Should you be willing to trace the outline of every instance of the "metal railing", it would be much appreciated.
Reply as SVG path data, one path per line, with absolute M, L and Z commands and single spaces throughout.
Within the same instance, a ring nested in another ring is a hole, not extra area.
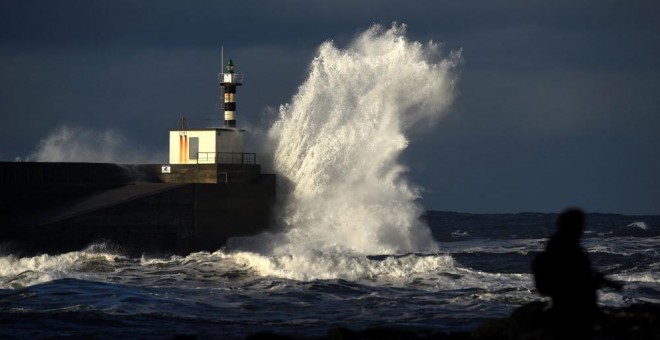
M 243 153 L 221 152 L 197 152 L 197 164 L 234 164 L 253 165 L 257 164 L 256 161 L 256 153 Z
M 227 84 L 232 83 L 237 84 L 241 84 L 243 80 L 243 74 L 235 73 L 221 73 L 218 75 L 218 79 L 221 84 Z

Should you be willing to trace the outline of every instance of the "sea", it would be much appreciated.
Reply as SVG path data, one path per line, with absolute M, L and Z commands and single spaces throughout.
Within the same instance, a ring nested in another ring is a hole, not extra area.
M 543 298 L 535 290 L 529 262 L 541 251 L 555 228 L 557 214 L 526 213 L 493 215 L 429 211 L 420 204 L 424 188 L 408 177 L 408 167 L 402 160 L 407 146 L 450 114 L 462 62 L 461 51 L 442 52 L 442 44 L 408 40 L 405 25 L 394 24 L 389 28 L 374 26 L 356 36 L 347 46 L 339 47 L 332 41 L 323 42 L 309 65 L 309 75 L 288 104 L 281 105 L 268 128 L 252 137 L 260 137 L 262 168 L 278 175 L 278 207 L 268 232 L 248 237 L 230 239 L 225 246 L 180 256 L 124 256 L 119 245 L 96 243 L 75 252 L 22 257 L 0 251 L 0 338 L 38 338 L 159 339 L 182 338 L 241 339 L 260 332 L 309 338 L 322 337 L 337 328 L 356 330 L 379 327 L 445 332 L 470 331 L 489 319 L 506 317 L 517 307 Z M 598 270 L 625 285 L 622 291 L 602 291 L 598 301 L 605 306 L 625 306 L 637 303 L 660 303 L 660 220 L 658 216 L 627 216 L 589 213 L 583 245 Z M 44 150 L 47 155 L 62 154 L 56 150 L 75 150 L 59 138 L 57 144 Z
M 449 332 L 473 330 L 487 319 L 507 317 L 515 308 L 526 303 L 545 299 L 535 291 L 529 263 L 543 248 L 555 225 L 556 214 L 471 214 L 431 211 L 424 216 L 440 250 L 436 252 L 383 255 L 318 254 L 301 258 L 300 266 L 313 267 L 317 276 L 324 274 L 329 278 L 289 278 L 297 260 L 294 255 L 265 257 L 243 252 L 233 253 L 227 249 L 161 258 L 132 258 L 108 250 L 106 245 L 96 244 L 76 252 L 20 258 L 9 254 L 0 257 L 0 338 L 143 338 L 166 339 L 183 336 L 223 339 L 242 339 L 259 332 L 300 337 L 325 337 L 331 329 L 361 330 L 378 327 Z M 621 307 L 637 303 L 660 303 L 660 216 L 628 216 L 608 214 L 590 214 L 582 243 L 594 266 L 608 277 L 624 284 L 622 291 L 600 290 L 599 301 L 602 306 Z

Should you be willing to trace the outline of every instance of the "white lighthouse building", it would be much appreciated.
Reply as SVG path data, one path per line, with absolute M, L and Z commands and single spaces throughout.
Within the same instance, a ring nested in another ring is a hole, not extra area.
M 185 118 L 181 118 L 179 129 L 171 129 L 169 133 L 169 164 L 255 164 L 255 154 L 244 153 L 244 136 L 245 130 L 236 127 L 236 87 L 242 85 L 242 75 L 234 72 L 233 60 L 229 59 L 226 66 L 226 72 L 222 71 L 218 76 L 219 89 L 224 105 L 224 127 L 217 127 L 188 129 Z

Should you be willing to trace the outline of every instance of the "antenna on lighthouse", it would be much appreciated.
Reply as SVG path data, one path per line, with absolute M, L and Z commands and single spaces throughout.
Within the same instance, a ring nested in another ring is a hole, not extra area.
M 219 85 L 222 89 L 224 94 L 223 96 L 224 108 L 224 127 L 235 128 L 236 126 L 236 120 L 235 116 L 236 110 L 236 100 L 235 102 L 236 86 L 242 85 L 242 75 L 234 72 L 234 66 L 232 58 L 227 60 L 226 67 L 226 74 L 224 67 L 219 75 Z M 222 58 L 224 64 L 224 52 L 222 49 Z

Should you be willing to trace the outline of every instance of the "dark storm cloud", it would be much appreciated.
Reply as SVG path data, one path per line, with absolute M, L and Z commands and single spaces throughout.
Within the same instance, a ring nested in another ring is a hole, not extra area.
M 179 116 L 216 118 L 218 102 L 214 75 L 219 71 L 220 46 L 225 46 L 226 57 L 234 58 L 240 71 L 246 73 L 246 83 L 238 95 L 240 122 L 254 129 L 267 129 L 268 111 L 289 100 L 306 76 L 307 67 L 317 47 L 329 38 L 341 46 L 375 22 L 387 26 L 394 21 L 407 24 L 409 38 L 424 42 L 431 40 L 444 43 L 446 50 L 463 49 L 464 61 L 453 113 L 431 133 L 411 136 L 412 144 L 405 157 L 411 169 L 411 179 L 426 189 L 424 203 L 431 208 L 487 212 L 531 210 L 558 211 L 566 204 L 581 204 L 585 209 L 618 212 L 660 212 L 660 160 L 655 156 L 660 148 L 660 39 L 659 3 L 655 1 L 392 1 L 185 1 L 155 0 L 143 1 L 0 0 L 0 110 L 3 126 L 0 142 L 0 160 L 29 155 L 39 140 L 62 123 L 100 129 L 111 127 L 124 133 L 127 138 L 159 153 L 167 142 L 163 131 L 175 126 Z
M 52 44 L 60 46 L 110 44 L 148 46 L 154 47 L 161 46 L 210 46 L 217 47 L 222 42 L 239 46 L 286 41 L 287 45 L 307 41 L 311 38 L 318 42 L 317 34 L 324 31 L 324 24 L 341 25 L 339 17 L 316 20 L 323 17 L 308 12 L 314 8 L 271 1 L 226 2 L 222 1 L 82 1 L 71 0 L 54 1 L 29 1 L 22 2 L 4 2 L 1 27 L 3 41 L 21 44 L 29 43 Z
M 427 32 L 437 39 L 436 32 L 469 34 L 486 29 L 513 33 L 517 30 L 535 30 L 546 28 L 572 35 L 578 32 L 597 32 L 609 34 L 616 38 L 617 31 L 644 30 L 651 26 L 658 27 L 654 16 L 660 6 L 652 2 L 635 2 L 631 4 L 619 1 L 600 1 L 596 7 L 591 1 L 557 1 L 550 3 L 539 1 L 512 2 L 508 1 L 416 1 L 406 4 L 394 0 L 364 1 L 241 1 L 107 0 L 63 0 L 57 1 L 28 0 L 24 1 L 2 1 L 1 28 L 3 41 L 71 44 L 122 43 L 180 45 L 218 44 L 218 36 L 228 39 L 236 38 L 235 43 L 250 44 L 277 41 L 296 42 L 332 38 L 338 33 L 351 35 L 375 23 L 388 24 L 392 21 L 411 23 L 414 31 L 422 35 Z

